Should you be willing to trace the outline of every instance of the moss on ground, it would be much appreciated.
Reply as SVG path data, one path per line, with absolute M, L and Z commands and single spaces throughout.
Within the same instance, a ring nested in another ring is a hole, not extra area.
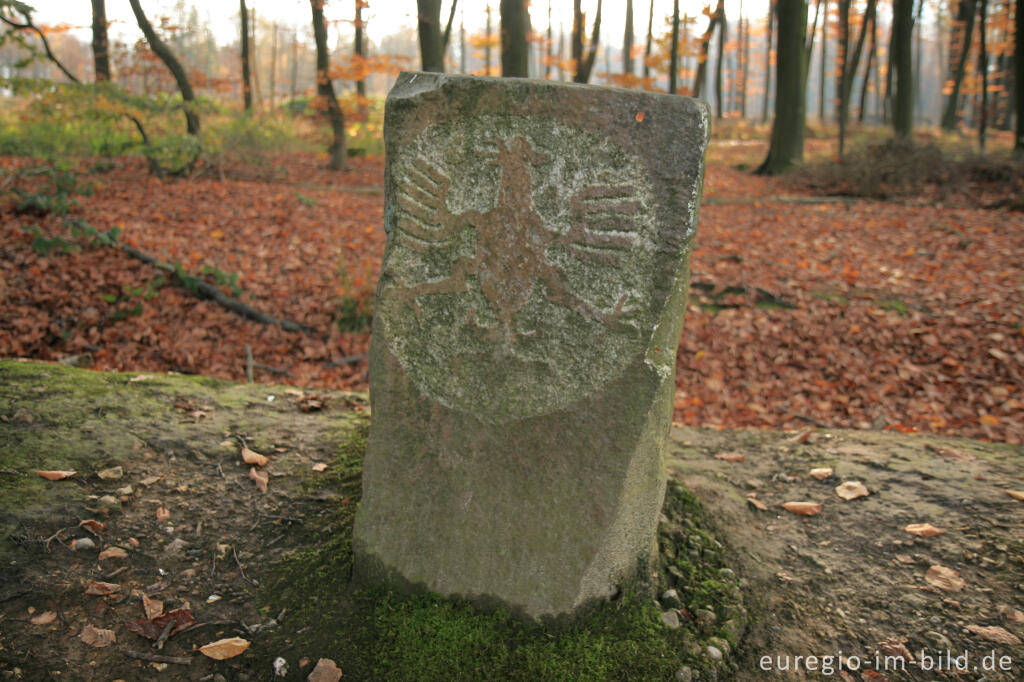
M 300 544 L 309 548 L 290 555 L 277 567 L 262 596 L 273 613 L 288 608 L 282 627 L 273 632 L 253 670 L 267 670 L 273 657 L 331 658 L 355 679 L 478 680 L 636 680 L 669 679 L 684 665 L 697 671 L 730 665 L 712 662 L 705 654 L 706 643 L 725 640 L 721 648 L 735 647 L 747 624 L 737 581 L 724 562 L 724 547 L 716 540 L 697 498 L 678 485 L 669 488 L 659 542 L 663 550 L 654 585 L 636 583 L 613 600 L 590 605 L 573 623 L 529 623 L 502 610 L 482 610 L 473 603 L 426 594 L 404 594 L 384 586 L 360 587 L 350 583 L 352 526 L 360 493 L 361 465 L 368 425 L 363 421 L 350 431 L 325 477 L 315 480 L 342 495 L 342 502 L 323 515 Z M 674 630 L 661 623 L 661 609 L 651 596 L 652 588 L 662 589 L 672 585 L 683 599 L 682 626 Z M 718 617 L 710 625 L 693 614 L 697 609 L 713 610 Z

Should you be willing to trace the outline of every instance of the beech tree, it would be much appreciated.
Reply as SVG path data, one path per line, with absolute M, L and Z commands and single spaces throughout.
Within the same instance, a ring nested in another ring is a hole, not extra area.
M 242 82 L 242 86 L 244 106 L 245 111 L 252 111 L 252 91 L 250 69 L 250 37 L 248 23 L 249 14 L 246 5 L 245 0 L 240 0 L 241 38 L 240 42 L 241 52 Z
M 807 61 L 805 57 L 805 35 L 807 27 L 807 0 L 777 0 L 775 8 L 778 34 L 776 68 L 775 116 L 772 127 L 768 155 L 756 172 L 768 175 L 778 174 L 793 165 L 802 161 L 805 132 L 805 76 Z
M 849 108 L 854 80 L 865 40 L 868 24 L 873 21 L 876 9 L 876 0 L 868 0 L 867 6 L 856 45 L 851 54 L 850 45 L 850 16 L 851 0 L 838 0 L 839 18 L 839 47 L 840 65 L 838 114 L 839 124 L 839 158 L 843 156 L 849 116 Z
M 441 0 L 417 0 L 418 20 L 418 31 L 421 60 L 421 67 L 423 71 L 441 73 L 445 72 L 444 57 L 450 37 L 457 1 L 452 0 L 449 16 L 445 29 L 442 34 L 440 20 Z
M 897 137 L 908 140 L 912 138 L 913 120 L 913 96 L 914 92 L 912 56 L 913 0 L 894 0 L 892 35 L 892 60 L 895 73 L 895 94 L 893 102 L 893 128 Z
M 94 60 L 94 70 L 96 82 L 107 81 L 111 80 L 109 56 L 109 47 L 105 9 L 105 0 L 92 0 L 92 49 Z
M 1016 138 L 1014 148 L 1014 157 L 1024 161 L 1024 0 L 1016 0 L 1015 11 L 1015 99 L 1016 121 Z
M 957 8 L 957 16 L 950 35 L 949 65 L 950 69 L 950 93 L 947 98 L 941 120 L 941 127 L 945 130 L 952 130 L 956 127 L 959 117 L 960 93 L 971 45 L 976 11 L 976 0 L 959 0 Z
M 590 39 L 589 51 L 584 55 L 586 40 L 586 29 L 585 22 L 586 18 L 581 8 L 581 0 L 574 0 L 574 15 L 572 37 L 572 58 L 575 66 L 573 77 L 573 83 L 588 83 L 594 65 L 599 42 L 602 6 L 601 0 L 598 0 L 593 27 Z
M 198 136 L 200 131 L 200 122 L 195 95 L 185 71 L 181 64 L 169 48 L 156 33 L 141 7 L 139 0 L 129 0 L 139 26 L 151 49 L 160 59 L 173 76 L 183 99 L 187 130 L 190 135 Z
M 530 23 L 526 0 L 500 0 L 500 28 L 502 73 L 502 77 L 528 77 L 528 48 L 527 37 Z
M 335 170 L 346 170 L 346 148 L 344 115 L 337 100 L 329 71 L 329 55 L 326 26 L 323 13 L 324 0 L 310 0 L 312 12 L 312 23 L 316 48 L 316 77 L 318 97 L 324 107 L 332 129 L 333 138 L 328 150 L 329 159 L 328 167 Z

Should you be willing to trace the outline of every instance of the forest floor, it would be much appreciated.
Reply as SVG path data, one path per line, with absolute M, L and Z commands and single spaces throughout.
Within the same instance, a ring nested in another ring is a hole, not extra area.
M 660 538 L 665 572 L 655 577 L 657 592 L 672 584 L 683 600 L 678 630 L 663 626 L 649 600 L 631 640 L 599 624 L 587 630 L 522 627 L 460 607 L 405 601 L 390 594 L 361 599 L 348 583 L 352 515 L 360 496 L 360 469 L 368 415 L 365 394 L 299 391 L 295 388 L 149 373 L 108 374 L 34 362 L 0 361 L 0 678 L 7 680 L 304 680 L 320 657 L 332 659 L 348 679 L 476 680 L 480 679 L 667 680 L 686 666 L 705 680 L 832 679 L 854 682 L 921 680 L 1019 681 L 1024 663 L 1024 456 L 1019 447 L 933 435 L 821 429 L 792 432 L 674 427 L 669 446 L 670 500 L 683 483 L 701 503 L 682 519 L 666 505 Z M 717 591 L 725 569 L 683 574 L 674 567 L 701 565 L 717 555 L 737 582 L 737 592 Z M 217 662 L 196 649 L 228 638 L 236 655 Z M 858 480 L 868 496 L 844 501 L 835 488 Z M 793 501 L 821 505 L 817 513 L 796 516 L 780 506 Z M 269 459 L 263 468 L 243 463 L 242 444 Z M 684 529 L 678 543 L 666 542 L 666 525 Z M 68 472 L 62 480 L 44 480 L 35 470 Z M 278 656 L 288 664 L 282 679 L 271 673 Z M 263 491 L 251 470 L 267 474 Z M 930 523 L 935 534 L 909 528 Z
M 998 183 L 950 183 L 888 201 L 813 194 L 807 180 L 757 177 L 746 171 L 765 155 L 763 140 L 712 143 L 692 268 L 691 296 L 677 362 L 676 422 L 701 427 L 794 429 L 808 426 L 927 432 L 1020 444 L 1024 438 L 1024 215 L 998 199 Z M 68 216 L 16 209 L 15 197 L 7 196 L 0 210 L 0 356 L 56 360 L 97 369 L 183 372 L 241 380 L 250 368 L 257 382 L 281 382 L 309 388 L 366 389 L 367 322 L 384 243 L 383 159 L 376 157 L 354 159 L 348 172 L 330 173 L 315 154 L 275 157 L 262 166 L 213 169 L 190 179 L 163 181 L 147 175 L 143 159 L 126 158 L 103 164 L 80 163 L 79 184 L 92 184 L 92 196 L 77 196 Z M 311 328 L 309 336 L 250 321 L 168 283 L 167 274 L 115 249 L 90 247 L 68 235 L 67 216 L 86 221 L 101 232 L 119 227 L 122 242 L 168 263 L 176 263 L 226 290 L 233 275 L 242 301 L 273 315 Z M 808 140 L 808 156 L 827 154 L 832 141 Z M 29 160 L 4 158 L 4 168 L 32 165 Z M 25 185 L 43 193 L 39 177 Z M 71 241 L 85 248 L 62 248 Z

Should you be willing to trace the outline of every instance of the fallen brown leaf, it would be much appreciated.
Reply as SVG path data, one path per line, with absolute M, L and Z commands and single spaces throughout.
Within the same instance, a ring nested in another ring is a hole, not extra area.
M 723 461 L 730 462 L 741 462 L 745 460 L 745 455 L 740 453 L 730 452 L 723 452 L 715 455 L 715 458 Z
M 823 505 L 819 503 L 807 502 L 787 502 L 780 505 L 786 510 L 794 514 L 805 516 L 811 516 L 819 514 L 823 510 Z
M 95 581 L 90 583 L 85 592 L 86 595 L 105 596 L 119 592 L 121 589 L 120 585 L 105 582 Z
M 161 506 L 155 511 L 156 517 L 158 522 L 162 522 L 167 520 L 172 516 L 169 510 Z
M 965 581 L 960 578 L 959 572 L 940 565 L 932 565 L 925 574 L 925 579 L 930 585 L 946 591 L 958 592 L 963 590 L 965 586 Z
M 211 659 L 222 660 L 232 658 L 241 654 L 250 646 L 250 642 L 239 637 L 233 637 L 215 641 L 199 648 L 200 652 Z
M 1011 606 L 1003 604 L 997 607 L 997 611 L 1003 616 L 1007 623 L 1018 625 L 1024 624 L 1024 611 L 1021 611 Z
M 269 476 L 265 471 L 258 471 L 255 467 L 251 467 L 249 473 L 249 477 L 257 486 L 261 492 L 266 493 L 268 488 Z
M 327 470 L 328 466 L 326 463 L 319 462 L 312 465 L 312 471 L 321 472 Z
M 46 625 L 54 622 L 57 616 L 56 612 L 52 611 L 46 611 L 31 617 L 30 622 L 35 625 Z
M 338 682 L 342 676 L 342 672 L 332 659 L 320 658 L 311 673 L 307 677 L 308 682 Z
M 46 470 L 37 470 L 36 473 L 45 479 L 52 481 L 64 480 L 77 474 L 77 471 Z
M 879 643 L 879 647 L 883 655 L 895 659 L 903 659 L 903 667 L 907 664 L 915 661 L 914 657 L 901 640 L 894 638 L 890 638 Z
M 966 625 L 966 629 L 975 634 L 985 639 L 999 644 L 1008 645 L 1017 645 L 1022 644 L 1022 640 L 1012 633 L 999 626 Z
M 118 480 L 124 476 L 123 467 L 119 466 L 115 466 L 104 470 L 98 471 L 96 475 L 103 480 Z
M 758 510 L 767 512 L 768 508 L 766 504 L 760 500 L 756 498 L 747 496 L 747 500 L 748 504 Z
M 810 475 L 815 478 L 819 480 L 824 480 L 830 478 L 833 474 L 833 469 L 829 467 L 825 468 L 815 468 L 810 470 Z
M 869 491 L 864 484 L 859 481 L 849 481 L 841 484 L 835 488 L 836 494 L 844 500 L 849 501 L 870 495 Z
M 79 527 L 84 529 L 97 537 L 101 533 L 106 530 L 105 524 L 97 520 L 91 519 L 86 519 L 79 522 Z
M 269 462 L 269 458 L 248 448 L 243 446 L 241 449 L 241 455 L 243 460 L 246 464 L 255 465 L 261 467 L 265 466 Z
M 904 529 L 906 532 L 923 537 L 932 537 L 943 534 L 947 531 L 935 527 L 928 523 L 922 523 L 920 524 L 913 524 L 907 525 Z
M 151 621 L 159 617 L 163 614 L 163 601 L 151 598 L 148 595 L 142 594 L 142 601 L 145 614 L 147 620 Z
M 126 621 L 124 624 L 127 629 L 151 640 L 158 640 L 164 630 L 170 623 L 175 623 L 168 636 L 173 636 L 195 623 L 195 619 L 188 609 L 179 608 L 147 620 Z
M 925 449 L 947 459 L 958 461 L 971 461 L 975 459 L 973 455 L 956 449 L 926 444 Z
M 1006 490 L 1007 494 L 1019 501 L 1024 502 L 1024 491 L 1012 490 Z
M 82 630 L 79 637 L 83 643 L 98 648 L 104 648 L 116 642 L 116 634 L 111 630 L 96 628 L 91 625 L 86 625 Z
M 913 559 L 910 555 L 903 554 L 898 554 L 894 556 L 898 562 L 907 565 L 915 563 Z
M 159 476 L 149 476 L 139 481 L 139 484 L 147 487 L 155 483 L 162 478 Z
M 104 560 L 110 558 L 123 558 L 127 557 L 128 553 L 125 549 L 114 546 L 113 547 L 109 547 L 100 552 L 98 556 L 98 560 Z

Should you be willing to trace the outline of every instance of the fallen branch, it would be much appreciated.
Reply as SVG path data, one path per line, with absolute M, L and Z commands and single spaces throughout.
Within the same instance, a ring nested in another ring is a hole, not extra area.
M 136 249 L 122 243 L 119 248 L 129 255 L 143 262 L 154 266 L 171 274 L 186 288 L 194 291 L 202 297 L 212 300 L 223 307 L 241 316 L 263 324 L 276 325 L 287 331 L 312 335 L 312 331 L 296 322 L 276 317 L 261 311 L 225 294 L 218 288 L 198 278 L 194 278 L 187 284 L 174 267 Z
M 358 354 L 346 356 L 339 359 L 326 362 L 325 367 L 330 368 L 345 365 L 355 364 L 368 357 L 368 353 L 362 353 Z

